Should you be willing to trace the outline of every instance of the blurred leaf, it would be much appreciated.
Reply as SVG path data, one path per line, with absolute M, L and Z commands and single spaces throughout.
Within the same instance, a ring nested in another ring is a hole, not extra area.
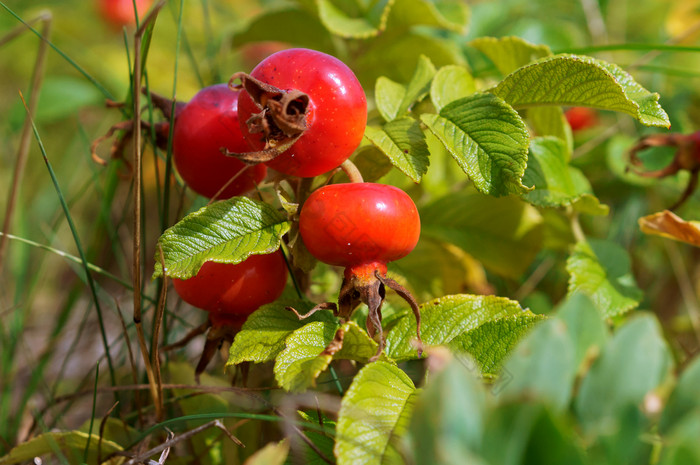
M 277 355 L 274 367 L 275 378 L 278 384 L 286 390 L 294 392 L 303 391 L 310 387 L 315 385 L 315 381 L 319 374 L 326 369 L 332 359 L 332 355 L 323 352 L 333 339 L 338 328 L 337 322 L 314 321 L 307 324 L 291 333 L 285 340 L 285 349 Z
M 603 240 L 588 239 L 577 243 L 571 256 L 567 259 L 566 268 L 570 275 L 568 290 L 569 295 L 579 291 L 590 297 L 603 316 L 610 317 L 624 313 L 637 307 L 643 296 L 643 292 L 638 288 L 631 270 L 631 265 L 628 253 L 615 243 Z
M 564 54 L 542 59 L 532 64 L 522 67 L 508 75 L 491 91 L 517 109 L 545 105 L 559 105 L 586 106 L 626 113 L 648 126 L 669 127 L 670 123 L 667 115 L 658 103 L 659 95 L 648 91 L 641 86 L 627 73 L 615 65 L 588 57 Z
M 357 2 L 357 6 L 362 10 L 356 15 L 351 15 L 338 6 L 339 2 L 331 0 L 316 0 L 319 17 L 328 30 L 334 34 L 344 38 L 365 39 L 377 35 L 385 29 L 388 16 L 394 2 L 390 0 L 379 0 L 371 2 Z
M 515 348 L 505 363 L 495 390 L 506 399 L 537 400 L 543 401 L 557 411 L 563 411 L 569 403 L 576 373 L 575 356 L 575 349 L 567 331 L 566 325 L 559 319 L 554 318 L 537 325 Z
M 372 46 L 356 59 L 353 69 L 360 80 L 364 84 L 373 83 L 381 76 L 385 76 L 394 81 L 401 82 L 406 82 L 410 81 L 422 55 L 429 57 L 434 66 L 439 67 L 451 64 L 464 64 L 464 58 L 459 49 L 453 42 L 416 31 L 412 31 L 399 34 L 390 33 L 387 31 L 372 41 Z
M 341 326 L 344 332 L 343 347 L 334 355 L 333 359 L 345 359 L 354 360 L 363 363 L 367 363 L 377 352 L 378 345 L 374 340 L 370 338 L 367 332 L 363 329 L 359 327 L 357 323 L 352 320 Z
M 545 45 L 535 45 L 521 38 L 512 36 L 503 38 L 485 37 L 480 37 L 469 42 L 470 45 L 485 54 L 494 64 L 497 68 L 504 76 L 533 61 L 551 55 L 551 51 L 549 47 Z
M 104 97 L 99 90 L 85 80 L 67 76 L 47 76 L 42 85 L 37 112 L 33 116 L 36 123 L 52 123 L 77 114 L 80 109 L 89 106 L 104 105 Z M 18 96 L 9 113 L 9 121 L 13 130 L 20 130 L 27 112 Z
M 696 356 L 694 360 L 688 365 L 680 376 L 676 386 L 668 400 L 659 423 L 659 429 L 662 434 L 669 432 L 674 426 L 680 423 L 683 418 L 692 412 L 700 413 L 700 357 Z
M 411 420 L 407 438 L 414 464 L 474 464 L 474 451 L 478 450 L 483 439 L 486 410 L 486 396 L 482 384 L 462 363 L 453 358 L 435 375 L 430 377 L 425 387 L 418 397 Z
M 598 355 L 608 338 L 608 331 L 600 313 L 587 295 L 579 293 L 575 293 L 567 298 L 564 302 L 557 307 L 556 318 L 562 320 L 566 326 L 569 338 L 574 348 L 575 354 L 574 368 L 578 370 L 587 367 L 589 361 Z
M 533 136 L 552 136 L 560 139 L 565 142 L 569 155 L 573 149 L 573 137 L 572 132 L 561 107 L 534 107 L 527 110 L 527 118 L 534 132 Z M 567 157 L 568 162 L 570 157 Z
M 332 36 L 317 17 L 303 10 L 285 9 L 286 10 L 267 11 L 258 16 L 242 31 L 235 34 L 231 40 L 235 47 L 250 43 L 265 41 L 278 41 L 292 44 L 302 47 L 309 48 L 331 54 L 335 51 Z
M 687 416 L 672 430 L 668 436 L 664 438 L 664 447 L 659 461 L 659 465 L 695 465 L 700 464 L 700 436 L 700 411 L 695 410 L 692 414 Z
M 543 237 L 542 218 L 535 208 L 514 197 L 502 198 L 495 198 L 472 191 L 464 191 L 447 195 L 421 209 L 422 236 L 438 239 L 458 246 L 484 264 L 484 266 L 503 276 L 517 278 L 527 269 L 540 249 Z
M 304 434 L 323 455 L 332 461 L 334 457 L 333 449 L 335 444 L 334 438 L 335 434 L 335 422 L 322 414 L 320 420 L 317 412 L 308 412 L 298 411 L 299 415 L 303 418 L 304 423 L 311 424 L 315 426 L 323 426 L 324 432 L 315 431 L 309 428 L 304 428 Z M 290 440 L 292 444 L 292 451 L 287 460 L 286 464 L 291 465 L 303 464 L 306 465 L 323 465 L 329 463 L 321 457 L 318 452 L 310 447 L 311 446 L 297 436 L 291 436 Z M 302 423 L 301 427 L 306 426 Z
M 686 221 L 668 210 L 660 212 L 640 218 L 639 223 L 640 228 L 644 233 L 663 237 L 687 243 L 700 248 L 700 222 L 694 221 Z
M 488 322 L 515 315 L 528 315 L 517 302 L 501 297 L 462 294 L 442 297 L 421 305 L 421 339 L 425 346 L 447 345 L 455 338 Z M 393 360 L 402 361 L 417 358 L 417 350 L 411 343 L 416 337 L 416 322 L 413 314 L 409 313 L 404 316 L 388 334 L 386 340 L 386 352 Z
M 24 462 L 33 462 L 34 458 L 49 455 L 56 457 L 57 450 L 70 459 L 70 463 L 82 463 L 84 452 L 89 440 L 88 457 L 87 463 L 97 463 L 97 453 L 100 436 L 96 434 L 89 435 L 79 431 L 70 431 L 68 432 L 50 432 L 41 434 L 16 446 L 6 455 L 0 458 L 0 465 L 9 465 Z M 118 444 L 103 438 L 101 442 L 102 458 L 114 453 L 124 451 L 123 447 Z
M 406 27 L 411 27 L 417 25 L 431 26 L 452 31 L 458 33 L 465 33 L 466 31 L 469 19 L 469 10 L 467 5 L 463 2 L 459 0 L 396 0 L 395 4 L 390 13 L 388 22 L 389 28 Z
M 414 103 L 422 99 L 428 94 L 431 82 L 436 70 L 430 59 L 420 54 L 415 71 L 408 85 L 404 86 L 385 77 L 381 77 L 377 79 L 375 91 L 375 97 L 378 109 L 383 118 L 389 122 L 406 113 Z
M 482 447 L 482 455 L 490 464 L 509 465 L 534 464 L 543 465 L 582 465 L 586 463 L 597 463 L 584 460 L 585 456 L 579 444 L 580 440 L 574 433 L 568 423 L 559 415 L 555 416 L 545 405 L 533 403 L 520 403 L 516 404 L 505 404 L 490 413 Z
M 525 310 L 522 315 L 511 315 L 492 321 L 488 321 L 475 329 L 461 334 L 450 341 L 449 347 L 456 351 L 469 353 L 478 365 L 482 374 L 494 375 L 498 373 L 504 360 L 522 337 L 526 335 L 540 321 L 547 318 L 543 315 L 537 315 Z
M 269 443 L 258 450 L 245 461 L 244 465 L 283 465 L 289 453 L 290 448 L 288 439 L 284 439 L 278 443 Z
M 527 188 L 522 183 L 522 177 L 526 168 L 529 136 L 524 123 L 516 111 L 499 98 L 488 94 L 479 93 L 454 101 L 442 108 L 439 115 L 429 114 L 420 115 L 422 120 L 434 134 L 438 137 L 472 181 L 479 191 L 495 196 L 526 192 Z
M 318 311 L 304 320 L 299 320 L 295 314 L 284 307 L 289 306 L 294 307 L 301 315 L 310 310 L 316 304 L 306 301 L 294 301 L 290 302 L 276 302 L 263 306 L 248 317 L 241 330 L 237 333 L 231 346 L 227 366 L 238 364 L 245 361 L 260 363 L 273 360 L 285 347 L 285 339 L 295 331 L 310 322 L 323 322 L 329 324 L 335 323 L 336 319 L 330 311 Z
M 643 314 L 632 318 L 619 328 L 611 340 L 606 344 L 601 355 L 595 362 L 583 380 L 575 404 L 575 409 L 585 431 L 608 435 L 615 430 L 622 418 L 621 414 L 629 407 L 637 408 L 643 404 L 645 396 L 660 385 L 668 376 L 672 367 L 672 359 L 670 351 L 664 339 L 660 325 L 653 315 Z
M 592 193 L 590 184 L 581 171 L 568 165 L 569 153 L 564 141 L 553 137 L 536 138 L 531 141 L 528 165 L 523 178 L 523 183 L 529 186 L 534 185 L 535 189 L 523 194 L 523 198 L 534 205 L 544 207 L 552 207 L 573 206 L 574 210 L 596 215 L 608 215 L 609 207 L 601 204 Z
M 409 117 L 403 117 L 386 123 L 381 129 L 366 126 L 365 137 L 384 153 L 394 165 L 415 182 L 419 182 L 422 176 L 427 171 L 429 164 L 429 154 L 427 145 L 419 122 Z
M 361 464 L 365 465 L 403 463 L 394 447 L 394 441 L 406 432 L 417 394 L 416 388 L 411 380 L 401 369 L 387 362 L 379 361 L 366 365 L 356 376 L 342 400 L 338 419 L 335 452 L 338 465 Z
M 456 100 L 470 96 L 476 92 L 476 84 L 473 77 L 465 67 L 454 65 L 448 65 L 439 69 L 432 80 L 430 91 L 431 99 L 435 107 L 438 112 L 448 104 Z
M 373 145 L 367 145 L 359 148 L 354 156 L 353 161 L 362 174 L 363 178 L 365 182 L 375 182 L 392 170 L 393 165 L 383 152 Z
M 185 279 L 195 276 L 206 260 L 222 263 L 240 263 L 251 255 L 271 253 L 280 248 L 281 237 L 289 231 L 290 224 L 285 215 L 266 203 L 243 197 L 234 197 L 214 203 L 188 215 L 175 225 L 165 231 L 157 242 L 163 251 L 166 275 L 175 278 Z M 159 251 L 155 258 L 155 268 L 153 279 L 163 275 Z

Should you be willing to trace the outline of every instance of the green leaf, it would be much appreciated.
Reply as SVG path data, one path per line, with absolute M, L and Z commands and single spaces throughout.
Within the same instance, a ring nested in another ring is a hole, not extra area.
M 464 333 L 454 338 L 448 345 L 452 350 L 469 353 L 475 360 L 482 374 L 489 375 L 494 375 L 498 373 L 504 360 L 522 337 L 526 335 L 539 322 L 546 318 L 544 315 L 537 315 L 525 310 L 522 315 L 511 315 L 492 321 L 488 321 L 475 329 Z
M 358 149 L 352 159 L 355 164 L 362 174 L 363 178 L 365 182 L 375 182 L 391 171 L 393 165 L 383 152 L 373 145 L 366 145 Z
M 581 171 L 568 165 L 569 151 L 563 140 L 552 137 L 536 138 L 531 141 L 528 165 L 522 181 L 527 185 L 534 185 L 535 189 L 523 194 L 523 198 L 534 205 L 544 207 L 554 207 L 573 206 L 574 210 L 596 215 L 608 215 L 609 207 L 601 204 L 592 193 L 590 184 Z
M 561 320 L 555 318 L 544 322 L 535 327 L 515 348 L 505 363 L 498 383 L 495 388 L 504 399 L 536 399 L 544 401 L 553 408 L 560 411 L 566 408 L 570 399 L 576 372 L 575 359 L 575 350 L 568 334 L 566 326 Z
M 246 197 L 233 197 L 233 198 L 214 203 L 188 215 L 175 225 L 165 231 L 157 242 L 163 251 L 166 275 L 173 278 L 186 279 L 195 276 L 206 260 L 222 263 L 240 263 L 252 255 L 270 253 L 279 249 L 282 237 L 290 229 L 290 224 L 285 215 L 266 203 L 252 200 Z M 155 258 L 155 270 L 152 278 L 160 277 L 163 273 L 159 251 Z
M 541 248 L 543 233 L 541 216 L 534 207 L 514 197 L 502 198 L 495 198 L 472 191 L 462 191 L 457 193 L 447 195 L 421 209 L 422 236 L 436 239 L 456 245 L 483 263 L 485 267 L 503 276 L 517 278 L 527 269 Z
M 527 109 L 527 119 L 536 136 L 552 136 L 565 141 L 568 153 L 571 153 L 573 149 L 573 137 L 571 128 L 567 121 L 562 108 L 553 106 L 549 107 L 535 107 Z
M 472 181 L 479 191 L 496 196 L 527 192 L 527 188 L 521 182 L 526 167 L 529 136 L 524 123 L 516 111 L 501 99 L 490 94 L 478 93 L 471 96 L 454 101 L 442 108 L 439 115 L 429 114 L 421 114 L 421 119 L 441 141 Z
M 465 67 L 454 65 L 448 65 L 439 69 L 433 78 L 430 91 L 431 99 L 437 111 L 439 111 L 448 104 L 456 100 L 470 96 L 476 92 L 476 84 L 473 77 Z
M 469 10 L 466 4 L 460 0 L 397 0 L 390 14 L 388 22 L 388 27 L 392 29 L 400 27 L 410 27 L 418 25 L 430 26 L 449 30 L 461 34 L 466 32 L 469 19 Z
M 314 321 L 307 324 L 291 333 L 285 340 L 285 349 L 277 355 L 274 367 L 275 378 L 279 385 L 288 391 L 299 392 L 315 385 L 315 381 L 319 374 L 326 369 L 332 359 L 332 355 L 324 352 L 325 348 L 332 342 L 338 327 L 337 322 Z
M 367 365 L 357 374 L 342 400 L 338 419 L 335 451 L 338 465 L 361 464 L 367 465 L 402 462 L 394 446 L 395 438 L 401 437 L 407 430 L 417 393 L 415 386 L 409 377 L 396 366 L 386 362 L 378 361 Z
M 273 11 L 266 11 L 257 17 L 241 31 L 232 36 L 232 43 L 236 48 L 245 44 L 266 41 L 278 41 L 292 44 L 302 47 L 309 48 L 331 54 L 335 52 L 332 36 L 316 16 L 302 10 L 292 9 L 285 9 Z
M 506 77 L 491 91 L 517 109 L 545 105 L 559 105 L 586 106 L 626 113 L 648 126 L 669 127 L 670 123 L 667 115 L 658 103 L 659 95 L 648 91 L 641 86 L 627 73 L 617 66 L 589 57 L 563 54 L 545 58 L 529 65 L 523 66 Z
M 261 363 L 273 360 L 285 347 L 285 339 L 295 331 L 310 322 L 322 322 L 331 324 L 337 320 L 329 310 L 318 311 L 304 320 L 299 320 L 295 314 L 284 307 L 290 306 L 296 309 L 299 313 L 303 314 L 311 309 L 316 304 L 306 301 L 300 301 L 282 302 L 278 301 L 261 307 L 248 317 L 241 330 L 237 333 L 231 346 L 227 366 L 238 364 L 247 361 Z
M 518 37 L 509 36 L 500 38 L 488 37 L 482 37 L 472 40 L 469 44 L 487 56 L 494 64 L 502 75 L 506 75 L 527 64 L 535 60 L 551 55 L 551 51 L 549 47 L 545 45 L 536 45 Z
M 67 432 L 47 432 L 15 446 L 7 455 L 0 457 L 0 465 L 8 465 L 26 462 L 35 463 L 33 458 L 49 455 L 56 457 L 57 451 L 61 452 L 65 457 L 69 458 L 70 463 L 82 463 L 84 451 L 89 442 L 87 463 L 97 463 L 97 454 L 100 438 L 98 434 L 89 434 L 78 431 L 71 431 Z M 118 444 L 103 438 L 101 442 L 102 458 L 114 453 L 124 451 L 123 447 Z
M 375 90 L 377 106 L 383 118 L 387 121 L 391 121 L 408 112 L 412 105 L 426 96 L 429 92 L 432 79 L 436 72 L 435 68 L 430 59 L 420 54 L 417 65 L 412 77 L 407 86 L 404 86 L 385 77 L 378 77 Z
M 589 361 L 596 357 L 608 339 L 608 331 L 600 313 L 588 296 L 576 292 L 557 307 L 556 318 L 562 320 L 566 326 L 569 338 L 573 345 L 575 352 L 575 360 L 574 364 L 577 369 L 587 368 Z
M 659 461 L 659 465 L 695 465 L 700 463 L 700 441 L 697 440 L 700 436 L 700 411 L 695 410 L 691 415 L 684 418 L 663 441 L 664 447 Z
M 669 375 L 672 367 L 672 359 L 670 351 L 663 337 L 662 329 L 653 315 L 641 314 L 628 320 L 605 346 L 600 356 L 594 363 L 586 377 L 582 381 L 575 405 L 575 409 L 585 431 L 606 434 L 611 431 L 615 431 L 615 425 L 622 420 L 622 414 L 629 408 L 638 409 L 642 404 L 646 395 L 661 385 Z
M 420 127 L 419 122 L 409 117 L 403 117 L 385 124 L 382 129 L 366 126 L 365 137 L 388 157 L 394 165 L 415 182 L 419 182 L 423 174 L 427 172 L 429 164 L 429 154 L 424 135 Z
M 245 461 L 245 465 L 283 465 L 289 453 L 290 447 L 288 438 L 276 443 L 269 443 L 255 452 Z
M 366 331 L 358 326 L 355 321 L 350 321 L 342 326 L 344 332 L 344 336 L 342 348 L 332 357 L 335 359 L 345 359 L 357 361 L 361 363 L 367 363 L 376 353 L 379 345 L 372 339 L 371 339 Z
M 358 2 L 358 6 L 363 10 L 349 13 L 338 6 L 339 2 L 335 2 L 331 0 L 316 0 L 319 17 L 321 21 L 329 31 L 336 35 L 346 38 L 362 39 L 372 37 L 377 35 L 385 29 L 388 16 L 394 2 L 391 0 L 380 0 L 361 5 Z
M 693 411 L 700 412 L 700 356 L 696 356 L 694 360 L 687 366 L 681 375 L 675 388 L 669 398 L 660 420 L 659 425 L 659 430 L 663 434 L 671 430 L 673 426 L 680 423 L 686 415 Z
M 411 420 L 409 432 L 406 439 L 412 453 L 413 463 L 420 464 L 472 464 L 475 451 L 479 450 L 483 439 L 487 400 L 482 384 L 470 370 L 471 365 L 465 365 L 453 357 L 435 376 L 431 375 L 425 387 L 418 397 Z
M 524 311 L 517 302 L 501 297 L 460 294 L 460 295 L 446 296 L 420 305 L 421 321 L 421 337 L 425 346 L 447 345 L 456 337 L 475 329 L 487 322 L 501 319 L 508 316 L 529 314 Z M 402 361 L 417 358 L 417 352 L 412 343 L 416 336 L 416 322 L 413 314 L 408 314 L 401 318 L 387 336 L 386 341 L 386 352 L 393 360 Z
M 569 295 L 579 291 L 590 297 L 603 316 L 610 317 L 624 313 L 637 307 L 643 296 L 643 292 L 638 288 L 631 272 L 631 265 L 628 253 L 619 246 L 609 241 L 589 239 L 588 241 L 581 241 L 576 244 L 573 252 L 567 260 L 566 268 L 570 275 L 568 289 Z

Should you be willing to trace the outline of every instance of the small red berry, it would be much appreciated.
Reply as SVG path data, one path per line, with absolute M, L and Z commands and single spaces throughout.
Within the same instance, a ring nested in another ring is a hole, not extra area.
M 223 199 L 242 194 L 254 188 L 266 175 L 266 165 L 247 166 L 236 158 L 225 155 L 220 149 L 224 148 L 232 152 L 236 152 L 248 150 L 248 146 L 244 139 L 239 125 L 237 103 L 240 92 L 232 90 L 225 84 L 218 84 L 200 90 L 189 103 L 177 112 L 173 140 L 173 158 L 179 174 L 192 190 L 205 197 L 212 198 L 225 186 L 224 190 L 216 198 Z
M 297 91 L 307 96 L 290 106 L 292 112 L 302 116 L 303 133 L 287 150 L 266 163 L 269 167 L 289 175 L 304 177 L 312 177 L 336 168 L 351 155 L 361 142 L 367 121 L 367 108 L 366 97 L 359 82 L 351 70 L 341 61 L 334 57 L 318 51 L 297 48 L 280 51 L 271 55 L 258 64 L 249 76 L 283 92 Z M 254 150 L 259 151 L 269 148 L 271 139 L 288 131 L 270 120 L 272 111 L 268 111 L 265 94 L 260 100 L 260 105 L 256 104 L 248 92 L 241 92 L 239 99 L 240 122 L 244 136 Z M 256 115 L 268 119 L 264 124 L 252 124 Z
M 595 109 L 587 107 L 572 107 L 565 111 L 565 116 L 572 130 L 577 131 L 590 128 L 598 124 L 598 115 Z
M 135 19 L 134 4 L 132 0 L 99 0 L 99 9 L 103 18 L 113 26 L 120 29 L 124 26 L 135 25 Z M 136 8 L 138 12 L 139 18 L 143 17 L 150 7 L 152 0 L 136 0 Z
M 218 263 L 209 261 L 202 266 L 196 276 L 187 280 L 173 279 L 174 288 L 182 299 L 194 306 L 209 312 L 212 323 L 241 320 L 261 306 L 274 301 L 282 294 L 287 280 L 287 266 L 280 250 L 271 254 L 253 255 L 239 264 Z

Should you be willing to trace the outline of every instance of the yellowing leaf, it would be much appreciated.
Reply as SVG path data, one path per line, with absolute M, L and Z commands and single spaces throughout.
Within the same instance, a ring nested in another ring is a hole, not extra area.
M 687 243 L 695 246 L 700 247 L 700 222 L 694 221 L 686 221 L 681 218 L 670 211 L 666 210 L 665 211 L 646 216 L 639 219 L 639 225 L 642 231 L 647 234 L 659 236 Z

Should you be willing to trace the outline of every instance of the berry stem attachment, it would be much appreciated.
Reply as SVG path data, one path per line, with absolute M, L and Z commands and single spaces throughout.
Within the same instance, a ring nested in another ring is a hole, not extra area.
M 361 173 L 357 167 L 353 162 L 347 159 L 339 166 L 348 177 L 351 183 L 363 183 L 364 181 Z

